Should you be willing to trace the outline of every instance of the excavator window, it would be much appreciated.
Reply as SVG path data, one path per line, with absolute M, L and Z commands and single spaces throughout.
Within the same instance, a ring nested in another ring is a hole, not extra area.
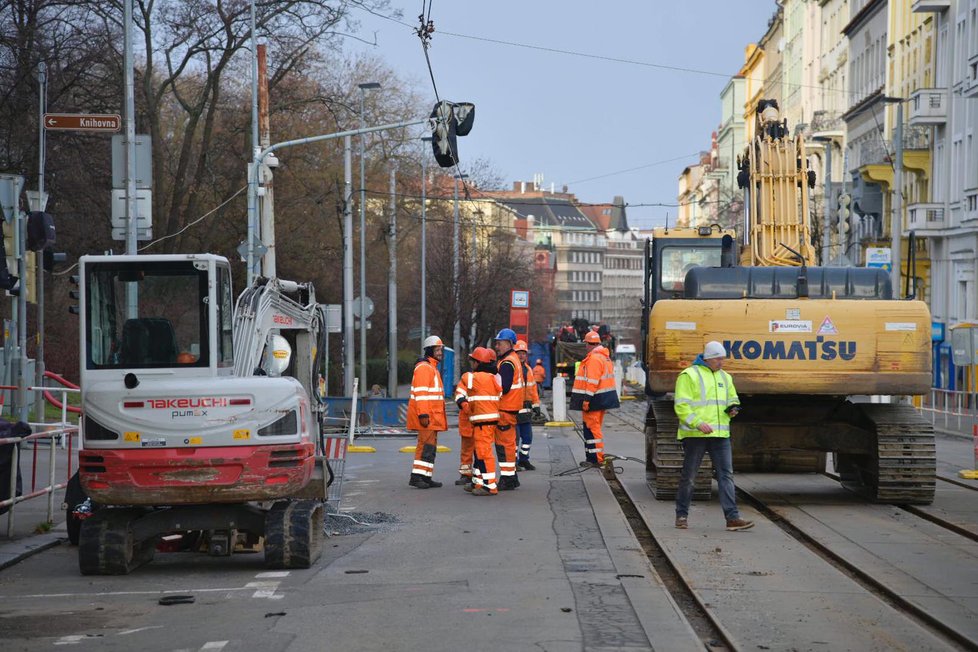
M 682 292 L 684 288 L 684 282 L 687 271 L 695 267 L 715 267 L 720 265 L 721 250 L 718 246 L 708 247 L 686 246 L 667 246 L 662 248 L 661 257 L 661 290 L 667 292 Z
M 208 283 L 207 271 L 198 269 L 189 261 L 131 263 L 124 261 L 117 263 L 97 263 L 86 268 L 86 362 L 89 369 L 133 368 L 138 369 L 181 366 L 209 366 L 207 302 Z

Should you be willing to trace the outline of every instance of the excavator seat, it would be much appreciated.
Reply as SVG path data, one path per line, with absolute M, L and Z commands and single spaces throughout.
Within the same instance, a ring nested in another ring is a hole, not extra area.
M 123 324 L 120 352 L 120 364 L 126 366 L 140 366 L 158 364 L 174 364 L 178 353 L 177 349 L 175 332 L 172 324 L 168 319 L 159 317 L 130 319 Z

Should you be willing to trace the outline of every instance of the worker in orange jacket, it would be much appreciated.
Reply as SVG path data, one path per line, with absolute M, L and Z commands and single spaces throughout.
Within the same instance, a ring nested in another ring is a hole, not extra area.
M 486 365 L 485 371 L 491 370 L 492 375 L 496 373 L 495 364 L 496 356 L 493 350 L 483 347 L 477 347 L 469 357 L 471 371 L 462 374 L 456 387 L 454 399 L 459 407 L 460 463 L 459 470 L 460 478 L 455 481 L 455 485 L 466 485 L 472 483 L 474 447 L 474 433 L 472 424 L 469 416 L 471 405 L 468 401 L 460 400 L 468 397 L 472 375 L 480 365 Z M 477 357 L 473 354 L 479 349 L 487 352 Z M 489 357 L 489 361 L 483 361 L 480 357 Z
M 526 342 L 520 340 L 513 346 L 523 366 L 523 373 L 525 379 L 523 405 L 518 415 L 517 432 L 517 470 L 536 470 L 535 466 L 530 461 L 529 456 L 533 438 L 532 427 L 532 414 L 540 414 L 540 401 L 536 382 L 533 374 L 527 364 L 528 348 Z
M 524 381 L 523 366 L 513 348 L 517 341 L 516 333 L 511 329 L 505 327 L 497 333 L 494 344 L 497 355 L 497 367 L 502 390 L 502 394 L 499 403 L 499 419 L 495 441 L 500 475 L 499 490 L 513 490 L 520 486 L 516 468 L 516 428 L 518 415 L 523 406 Z
M 544 390 L 543 384 L 546 378 L 546 369 L 542 363 L 542 359 L 537 358 L 532 371 L 534 379 L 537 385 L 538 392 L 542 397 Z
M 497 495 L 499 487 L 497 482 L 495 454 L 493 448 L 499 416 L 499 399 L 503 389 L 496 374 L 495 353 L 486 347 L 476 347 L 469 356 L 473 367 L 472 371 L 465 373 L 460 380 L 459 387 L 462 391 L 456 391 L 456 401 L 459 407 L 460 413 L 465 412 L 468 416 L 473 433 L 474 447 L 474 461 L 472 467 L 472 481 L 463 488 L 476 496 Z
M 444 401 L 444 390 L 437 365 L 443 360 L 443 342 L 438 336 L 428 336 L 423 343 L 423 355 L 416 363 L 411 383 L 407 414 L 407 429 L 417 431 L 417 442 L 409 485 L 421 489 L 442 487 L 442 483 L 432 480 L 437 446 L 437 432 L 447 430 L 447 423 Z
M 581 410 L 583 414 L 586 461 L 580 466 L 600 466 L 604 461 L 604 447 L 602 427 L 605 410 L 618 408 L 620 403 L 615 383 L 614 368 L 607 349 L 601 345 L 601 338 L 597 332 L 591 331 L 586 334 L 584 339 L 587 349 L 587 354 L 577 370 L 571 395 L 570 410 Z

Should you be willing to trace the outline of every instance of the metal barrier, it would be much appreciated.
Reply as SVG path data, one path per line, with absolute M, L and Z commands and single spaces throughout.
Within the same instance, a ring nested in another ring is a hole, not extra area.
M 978 421 L 978 392 L 970 392 L 937 388 L 932 388 L 929 394 L 924 396 L 922 400 L 914 402 L 920 412 L 929 412 L 932 424 L 936 426 L 941 425 L 945 428 L 965 429 Z
M 8 507 L 6 536 L 12 537 L 15 518 L 16 505 L 27 500 L 44 496 L 48 496 L 47 521 L 52 522 L 54 518 L 54 492 L 65 487 L 71 475 L 72 438 L 77 435 L 79 428 L 68 423 L 67 418 L 68 412 L 67 397 L 68 393 L 80 393 L 79 389 L 31 386 L 26 391 L 60 392 L 61 396 L 62 413 L 60 423 L 30 422 L 33 434 L 21 437 L 0 438 L 0 446 L 11 445 L 11 451 L 9 498 L 0 502 L 0 508 Z M 20 443 L 33 442 L 33 459 L 30 491 L 20 496 L 16 496 L 20 454 Z M 48 440 L 48 485 L 41 488 L 36 487 L 38 442 L 44 439 Z M 63 448 L 67 446 L 68 454 L 66 481 L 62 483 L 55 483 L 56 473 L 56 441 Z M 6 386 L 0 386 L 0 389 L 11 389 Z M 45 428 L 38 433 L 38 428 Z

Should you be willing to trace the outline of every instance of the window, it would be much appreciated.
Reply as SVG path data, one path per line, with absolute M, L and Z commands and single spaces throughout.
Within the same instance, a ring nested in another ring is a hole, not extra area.
M 720 265 L 721 249 L 717 247 L 706 248 L 693 246 L 687 247 L 663 247 L 660 267 L 661 289 L 668 292 L 683 290 L 686 273 L 694 267 L 712 267 Z
M 199 270 L 193 261 L 161 261 L 141 263 L 96 263 L 86 268 L 86 364 L 88 369 L 161 368 L 183 366 L 207 367 L 209 363 L 208 319 L 207 314 L 208 278 L 206 267 Z
M 218 308 L 217 319 L 219 326 L 218 340 L 217 344 L 218 348 L 218 367 L 233 367 L 233 297 L 231 285 L 231 274 L 229 269 L 223 265 L 217 268 L 218 280 L 218 290 L 217 304 Z

